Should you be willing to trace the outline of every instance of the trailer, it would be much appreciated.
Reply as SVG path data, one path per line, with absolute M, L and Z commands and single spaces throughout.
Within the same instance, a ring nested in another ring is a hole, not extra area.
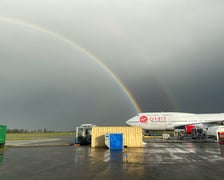
M 6 132 L 7 126 L 3 125 L 0 125 L 0 148 L 3 148 L 5 145 L 6 136 Z

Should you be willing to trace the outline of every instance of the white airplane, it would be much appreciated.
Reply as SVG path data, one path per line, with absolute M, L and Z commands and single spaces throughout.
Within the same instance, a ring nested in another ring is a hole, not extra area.
M 224 123 L 224 113 L 203 114 L 184 113 L 180 112 L 153 112 L 151 113 L 138 113 L 137 115 L 126 121 L 127 124 L 131 126 L 136 126 L 140 127 L 145 130 L 167 130 L 184 129 L 187 134 L 191 133 L 192 128 L 199 127 L 206 129 L 207 128 L 211 126 L 218 125 L 220 125 Z

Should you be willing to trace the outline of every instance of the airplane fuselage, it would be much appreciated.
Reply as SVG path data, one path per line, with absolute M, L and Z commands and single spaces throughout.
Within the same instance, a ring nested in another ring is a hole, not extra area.
M 202 114 L 185 113 L 177 112 L 156 112 L 152 113 L 140 113 L 135 116 L 127 121 L 126 123 L 131 126 L 137 126 L 147 130 L 173 130 L 179 127 L 183 127 L 188 125 L 207 126 L 212 123 L 220 123 L 224 121 L 224 113 Z

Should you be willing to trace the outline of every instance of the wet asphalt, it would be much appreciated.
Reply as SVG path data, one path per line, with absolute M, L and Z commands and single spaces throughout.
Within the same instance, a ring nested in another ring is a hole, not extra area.
M 144 148 L 126 148 L 120 151 L 120 150 L 113 151 L 105 148 L 92 148 L 89 146 L 83 146 L 75 147 L 70 145 L 54 146 L 43 146 L 12 147 L 8 148 L 2 153 L 0 153 L 0 180 L 39 180 L 80 179 L 80 180 L 85 179 L 117 179 L 156 179 L 209 180 L 223 180 L 224 176 L 224 148 L 217 143 L 191 142 L 176 143 L 148 142 Z

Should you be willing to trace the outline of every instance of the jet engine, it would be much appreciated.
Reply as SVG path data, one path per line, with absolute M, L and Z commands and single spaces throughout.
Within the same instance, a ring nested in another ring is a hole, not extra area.
M 192 133 L 192 129 L 196 127 L 195 125 L 187 125 L 186 124 L 185 129 L 186 134 L 191 134 Z

